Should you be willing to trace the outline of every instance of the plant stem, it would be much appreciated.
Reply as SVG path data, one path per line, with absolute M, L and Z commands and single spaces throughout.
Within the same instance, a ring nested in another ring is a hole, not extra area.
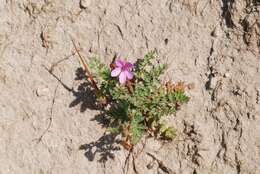
M 129 81 L 127 81 L 126 84 L 126 86 L 130 95 L 132 95 L 134 91 L 133 86 L 133 82 Z
M 89 79 L 91 83 L 91 84 L 96 91 L 98 95 L 100 93 L 99 89 L 96 82 L 95 82 L 94 78 L 92 74 L 89 70 L 86 62 L 84 58 L 80 53 L 73 39 L 71 39 L 76 52 L 79 57 L 80 60 L 83 66 L 86 73 L 86 75 Z

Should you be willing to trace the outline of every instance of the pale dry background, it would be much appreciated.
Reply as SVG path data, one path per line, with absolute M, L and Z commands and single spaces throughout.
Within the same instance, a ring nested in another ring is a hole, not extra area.
M 86 58 L 96 53 L 108 64 L 115 54 L 128 57 L 132 60 L 142 57 L 148 50 L 156 49 L 162 61 L 171 63 L 166 77 L 175 81 L 182 81 L 195 83 L 195 88 L 187 93 L 192 99 L 170 120 L 178 132 L 177 140 L 162 146 L 162 142 L 149 138 L 144 149 L 135 160 L 137 173 L 214 174 L 260 174 L 260 66 L 259 47 L 260 41 L 259 0 L 106 0 L 24 0 L 0 0 L 0 174 L 62 174 L 105 173 L 122 174 L 128 152 L 124 149 L 108 152 L 111 147 L 107 138 L 102 138 L 105 130 L 99 122 L 103 119 L 95 116 L 100 112 L 92 107 L 91 100 L 87 94 L 83 103 L 76 102 L 77 88 L 81 81 L 75 79 L 75 71 L 80 65 L 75 56 L 54 67 L 53 72 L 67 86 L 74 89 L 74 93 L 63 87 L 44 67 L 50 68 L 53 63 L 71 54 L 73 49 L 70 36 L 80 43 Z M 80 150 L 81 145 L 92 143 L 93 147 L 90 151 Z M 101 156 L 114 153 L 114 159 L 108 159 L 100 162 Z M 39 143 L 37 140 L 48 127 L 52 115 L 52 124 Z M 135 173 L 132 161 L 130 157 L 128 173 Z M 141 142 L 135 150 L 139 151 L 142 147 Z M 154 154 L 155 160 L 147 154 Z

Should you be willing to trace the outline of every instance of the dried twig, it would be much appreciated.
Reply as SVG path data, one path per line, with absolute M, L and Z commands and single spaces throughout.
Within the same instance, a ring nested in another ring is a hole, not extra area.
M 143 148 L 142 146 L 141 150 L 139 150 L 136 154 L 136 156 L 134 156 L 135 159 L 139 157 L 139 154 L 140 156 L 143 152 L 145 148 L 147 140 L 147 138 L 146 136 L 143 143 L 142 141 Z
M 158 164 L 160 169 L 164 171 L 165 173 L 169 174 L 173 174 L 175 173 L 162 162 L 162 161 L 155 157 L 156 156 L 148 152 L 146 154 L 151 157 L 153 158 L 153 160 L 157 161 Z
M 59 60 L 51 65 L 50 69 L 49 70 L 50 72 L 54 72 L 53 71 L 56 66 L 59 66 L 57 65 L 64 61 L 69 59 L 77 53 L 75 52 L 71 52 L 73 53 L 69 55 L 60 60 Z
M 51 69 L 46 67 L 45 65 L 42 65 L 44 69 L 58 81 L 66 90 L 73 93 L 74 94 L 75 93 L 74 89 L 69 87 L 63 82 L 62 82 L 61 78 L 60 78 L 52 72 L 51 73 Z
M 130 157 L 132 153 L 132 151 L 129 151 L 129 152 L 125 160 L 124 167 L 123 168 L 124 174 L 127 174 L 129 169 L 129 163 Z
M 136 163 L 135 164 L 135 159 L 136 159 L 134 155 L 132 155 L 132 161 L 133 169 L 136 174 L 140 174 L 139 173 L 137 170 Z
M 43 132 L 40 137 L 35 140 L 37 140 L 37 144 L 42 141 L 42 140 L 44 136 L 48 131 L 50 128 L 52 124 L 53 118 L 53 110 L 55 102 L 57 90 L 59 85 L 57 85 L 55 89 L 54 94 L 52 101 L 50 113 L 49 122 L 47 127 Z

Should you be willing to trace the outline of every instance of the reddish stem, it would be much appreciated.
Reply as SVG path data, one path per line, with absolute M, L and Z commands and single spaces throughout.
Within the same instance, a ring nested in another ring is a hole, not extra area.
M 95 82 L 94 78 L 92 74 L 89 70 L 86 62 L 85 61 L 84 57 L 82 56 L 77 48 L 77 47 L 73 39 L 71 39 L 76 52 L 80 59 L 80 60 L 84 67 L 85 72 L 86 70 L 86 75 L 89 79 L 91 83 L 91 84 L 96 91 L 98 93 L 99 93 L 99 89 L 96 82 Z

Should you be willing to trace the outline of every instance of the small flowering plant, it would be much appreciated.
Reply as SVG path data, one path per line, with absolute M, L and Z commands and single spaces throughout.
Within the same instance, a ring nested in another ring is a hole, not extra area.
M 185 91 L 186 86 L 182 82 L 174 84 L 170 81 L 163 83 L 161 82 L 160 77 L 166 70 L 166 64 L 154 63 L 156 57 L 155 52 L 149 52 L 144 58 L 139 60 L 134 64 L 131 63 L 123 59 L 115 59 L 109 67 L 99 61 L 97 58 L 91 58 L 89 64 L 91 74 L 89 77 L 93 87 L 96 91 L 97 102 L 102 106 L 110 122 L 108 130 L 112 133 L 121 134 L 122 145 L 129 150 L 142 138 L 144 134 L 153 136 L 169 140 L 172 140 L 176 136 L 175 129 L 163 122 L 161 118 L 167 115 L 174 114 L 182 104 L 187 103 L 190 98 L 186 96 Z

